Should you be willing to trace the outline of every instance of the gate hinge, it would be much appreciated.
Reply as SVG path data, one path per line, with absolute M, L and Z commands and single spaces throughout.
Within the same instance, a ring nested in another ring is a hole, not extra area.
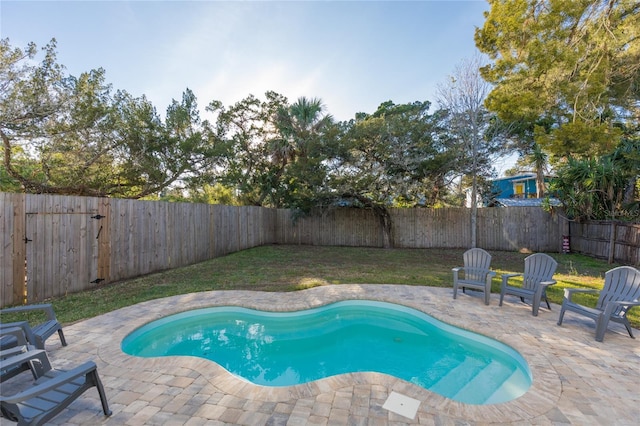
M 98 220 L 106 217 L 106 216 L 98 214 L 94 216 L 91 216 L 92 219 L 98 219 Z
M 94 280 L 89 282 L 93 284 L 98 284 L 103 281 L 105 281 L 105 279 L 101 278 L 97 278 Z
M 34 240 L 28 238 L 25 236 L 24 240 L 25 244 L 32 241 Z

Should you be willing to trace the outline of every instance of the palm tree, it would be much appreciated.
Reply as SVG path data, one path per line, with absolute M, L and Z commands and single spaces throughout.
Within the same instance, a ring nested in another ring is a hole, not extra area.
M 277 142 L 274 146 L 276 149 L 274 155 L 285 162 L 289 162 L 293 161 L 297 158 L 305 158 L 314 139 L 326 126 L 332 122 L 332 117 L 329 115 L 323 115 L 324 107 L 320 99 L 316 98 L 312 98 L 300 97 L 296 102 L 285 109 L 281 109 L 278 113 L 277 120 L 277 125 L 282 135 L 282 139 Z
M 530 152 L 522 158 L 521 163 L 523 166 L 532 167 L 536 174 L 536 198 L 543 198 L 545 193 L 545 175 L 548 171 L 548 164 L 549 156 L 542 149 L 539 144 L 534 142 Z
M 294 104 L 279 108 L 275 113 L 273 122 L 277 136 L 269 141 L 269 153 L 274 166 L 271 176 L 271 185 L 274 189 L 275 205 L 287 205 L 298 202 L 308 196 L 324 177 L 321 163 L 323 134 L 333 121 L 331 116 L 323 114 L 324 108 L 321 101 L 316 98 L 301 97 Z

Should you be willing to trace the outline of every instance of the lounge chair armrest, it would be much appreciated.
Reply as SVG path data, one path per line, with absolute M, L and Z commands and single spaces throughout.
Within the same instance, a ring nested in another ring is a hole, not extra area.
M 44 311 L 48 319 L 57 321 L 53 308 L 51 304 L 36 304 L 34 305 L 29 305 L 7 308 L 0 310 L 0 313 L 4 314 L 9 313 L 27 312 L 32 311 L 40 310 Z
M 565 288 L 564 291 L 564 298 L 571 300 L 572 295 L 575 293 L 588 293 L 595 294 L 599 293 L 599 291 L 594 289 L 590 289 L 570 288 Z
M 30 349 L 27 345 L 21 345 L 23 346 L 18 346 L 0 351 L 0 360 L 1 360 L 14 356 L 21 354 Z
M 0 396 L 0 401 L 11 404 L 15 404 L 38 396 L 54 389 L 74 379 L 88 374 L 97 369 L 96 365 L 93 361 L 89 361 L 71 370 L 63 372 L 50 379 L 43 381 L 24 391 L 10 396 Z
M 17 342 L 17 346 L 24 346 L 28 344 L 24 329 L 16 326 L 17 327 L 4 327 L 0 328 L 0 336 L 12 336 L 16 338 Z
M 16 328 L 20 328 L 23 332 L 24 336 L 25 336 L 28 343 L 35 345 L 36 343 L 36 338 L 32 329 L 27 321 L 16 321 L 18 322 L 4 323 L 0 323 L 0 332 L 8 328 L 11 329 Z
M 454 267 L 453 269 L 452 267 L 452 272 L 458 272 L 464 269 L 464 267 Z
M 34 347 L 29 345 L 21 345 L 23 346 L 18 346 L 0 351 L 0 360 L 3 360 L 8 358 L 14 356 L 24 353 L 28 351 L 33 351 L 38 350 Z
M 51 370 L 51 365 L 45 351 L 43 350 L 25 350 L 5 359 L 0 359 L 0 370 L 5 371 L 27 363 L 35 364 L 35 371 L 38 377 Z M 2 352 L 9 352 L 10 350 Z

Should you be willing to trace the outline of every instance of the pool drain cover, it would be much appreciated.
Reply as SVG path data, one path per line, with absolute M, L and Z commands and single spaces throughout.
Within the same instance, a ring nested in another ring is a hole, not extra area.
M 392 391 L 391 393 L 383 405 L 383 408 L 395 413 L 411 419 L 414 419 L 420 404 L 420 401 L 398 393 Z

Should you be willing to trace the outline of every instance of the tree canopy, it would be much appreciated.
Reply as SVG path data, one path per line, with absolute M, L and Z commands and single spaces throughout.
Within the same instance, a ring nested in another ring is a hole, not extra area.
M 185 175 L 196 173 L 208 164 L 210 148 L 215 142 L 206 131 L 208 124 L 200 121 L 195 95 L 188 89 L 184 92 L 181 102 L 175 101 L 168 107 L 165 122 L 161 120 L 152 104 L 144 97 L 136 98 L 124 91 L 114 91 L 106 82 L 104 69 L 92 70 L 76 77 L 65 74 L 63 66 L 57 63 L 54 40 L 43 48 L 44 57 L 40 63 L 33 64 L 39 50 L 32 43 L 25 49 L 12 48 L 6 38 L 0 41 L 0 75 L 2 79 L 0 95 L 0 134 L 3 144 L 2 183 L 9 188 L 21 187 L 26 192 L 138 198 L 157 193 Z
M 535 142 L 557 157 L 591 157 L 605 154 L 616 147 L 622 136 L 624 127 L 636 127 L 640 117 L 640 4 L 634 0 L 489 0 L 491 8 L 486 14 L 484 26 L 475 32 L 476 46 L 494 62 L 482 69 L 482 74 L 494 87 L 487 99 L 487 107 L 507 121 L 528 123 L 535 133 Z
M 467 150 L 451 130 L 458 116 L 443 109 L 430 113 L 428 100 L 396 105 L 391 101 L 383 102 L 374 113 L 358 113 L 353 121 L 336 122 L 325 110 L 320 99 L 302 97 L 291 103 L 282 94 L 267 92 L 263 101 L 252 94 L 228 107 L 215 99 L 205 108 L 210 120 L 202 120 L 195 94 L 187 88 L 180 99 L 172 101 L 162 119 L 146 96 L 136 97 L 107 83 L 105 70 L 99 68 L 72 77 L 57 60 L 55 39 L 39 51 L 33 43 L 23 49 L 11 47 L 8 38 L 0 41 L 1 54 L 0 133 L 3 144 L 3 160 L 0 166 L 0 190 L 11 191 L 136 198 L 161 196 L 170 199 L 220 199 L 240 204 L 291 208 L 307 211 L 316 206 L 353 205 L 385 211 L 390 206 L 436 206 L 451 202 L 449 186 L 453 178 L 469 173 L 469 161 L 483 156 L 462 156 Z
M 603 126 L 619 136 L 616 151 L 605 154 L 619 175 L 614 194 L 603 202 L 618 209 L 633 204 L 637 178 L 638 115 L 637 88 L 632 74 L 625 87 L 620 77 L 612 78 L 609 87 L 592 103 L 570 102 L 568 88 L 541 97 L 551 102 L 535 108 L 504 108 L 495 100 L 512 90 L 527 89 L 514 83 L 531 78 L 524 69 L 540 69 L 540 58 L 520 52 L 518 58 L 532 60 L 535 66 L 502 65 L 504 50 L 494 50 L 494 63 L 481 72 L 497 80 L 485 106 L 496 107 L 495 113 L 483 106 L 484 90 L 458 90 L 486 86 L 477 74 L 479 64 L 469 65 L 451 79 L 446 101 L 433 111 L 427 100 L 398 104 L 383 101 L 373 113 L 359 112 L 353 120 L 336 122 L 318 98 L 301 97 L 291 103 L 285 96 L 269 90 L 262 99 L 251 94 L 229 107 L 214 99 L 205 108 L 208 119 L 202 119 L 196 95 L 188 88 L 168 106 L 163 118 L 146 96 L 136 97 L 107 83 L 105 69 L 91 70 L 72 77 L 57 60 L 55 39 L 40 50 L 33 43 L 22 49 L 12 47 L 7 39 L 0 40 L 0 134 L 4 154 L 0 169 L 0 190 L 58 194 L 201 201 L 283 208 L 309 213 L 314 207 L 355 206 L 375 210 L 388 237 L 391 230 L 389 207 L 461 205 L 460 199 L 452 196 L 452 182 L 492 176 L 491 156 L 502 149 L 515 147 L 536 155 L 531 163 L 541 170 L 552 139 L 558 141 L 563 131 L 582 142 L 578 127 L 570 127 L 572 117 L 591 126 Z M 610 16 L 622 16 L 616 6 L 634 10 L 629 3 L 615 1 L 591 11 L 575 25 L 586 28 L 590 18 L 611 9 Z M 500 27 L 498 19 L 503 3 L 497 1 L 484 28 Z M 505 34 L 478 33 L 487 42 L 506 43 Z M 528 2 L 515 2 L 539 20 L 551 11 L 544 9 L 527 10 Z M 505 144 L 503 123 L 509 124 L 509 133 L 525 143 Z M 609 112 L 592 121 L 583 118 L 607 104 Z M 622 56 L 636 52 L 635 39 L 629 40 Z M 567 186 L 560 191 L 565 194 L 584 190 Z M 554 11 L 565 3 L 550 2 L 549 10 Z M 554 69 L 550 64 L 542 74 L 546 80 Z M 506 105 L 518 106 L 515 98 L 505 98 Z M 528 48 L 538 45 L 529 33 Z M 578 170 L 562 171 L 566 176 L 573 176 Z M 549 89 L 561 88 L 560 78 Z M 574 157 L 573 145 L 563 143 Z M 593 212 L 611 211 L 609 207 L 597 208 Z M 626 76 L 634 67 L 627 63 Z M 604 161 L 592 163 L 604 168 Z M 568 166 L 583 167 L 575 161 Z M 600 145 L 592 153 L 604 150 Z

